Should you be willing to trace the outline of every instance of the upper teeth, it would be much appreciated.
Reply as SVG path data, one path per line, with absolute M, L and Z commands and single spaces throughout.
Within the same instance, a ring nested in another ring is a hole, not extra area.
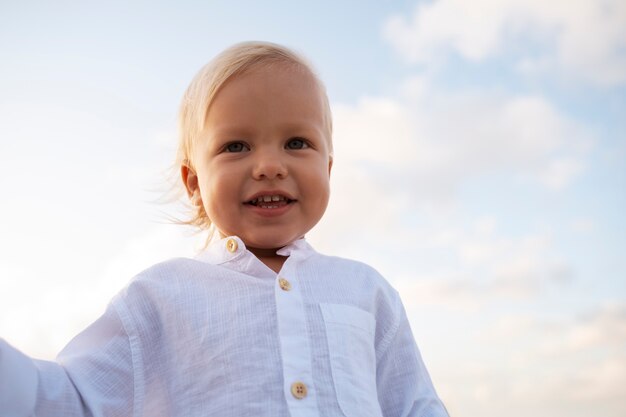
M 264 202 L 274 202 L 286 200 L 287 199 L 283 196 L 277 195 L 268 195 L 264 196 L 260 196 L 250 201 L 253 203 Z

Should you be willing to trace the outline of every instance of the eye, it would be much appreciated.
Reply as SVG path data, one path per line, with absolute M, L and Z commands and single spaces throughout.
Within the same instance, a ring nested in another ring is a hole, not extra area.
M 299 149 L 304 149 L 309 147 L 308 143 L 302 138 L 292 138 L 287 142 L 286 147 L 288 149 L 296 150 Z
M 225 152 L 232 153 L 236 153 L 243 152 L 250 149 L 248 147 L 245 143 L 241 142 L 233 142 L 226 144 L 223 148 Z

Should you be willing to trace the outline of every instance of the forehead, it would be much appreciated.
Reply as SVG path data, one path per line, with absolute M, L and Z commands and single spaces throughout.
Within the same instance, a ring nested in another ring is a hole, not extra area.
M 223 84 L 217 92 L 210 104 L 206 116 L 205 128 L 227 127 L 231 124 L 240 124 L 246 121 L 257 123 L 281 123 L 318 125 L 323 126 L 325 118 L 325 98 L 323 90 L 315 76 L 307 69 L 295 64 L 273 63 L 268 65 L 256 66 L 232 77 Z
M 225 95 L 224 91 L 228 90 L 231 96 L 238 94 L 240 98 L 257 94 L 267 94 L 269 99 L 274 97 L 287 98 L 292 98 L 297 95 L 307 99 L 316 98 L 322 98 L 324 92 L 317 79 L 308 68 L 296 63 L 274 62 L 258 64 L 230 77 L 218 90 L 211 103 L 209 109 L 217 99 Z

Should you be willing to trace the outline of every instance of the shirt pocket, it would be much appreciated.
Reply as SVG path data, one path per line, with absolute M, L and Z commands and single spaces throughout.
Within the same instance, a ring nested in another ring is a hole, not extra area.
M 320 306 L 324 321 L 327 337 L 332 374 L 338 402 L 341 409 L 346 417 L 377 417 L 382 415 L 378 401 L 376 385 L 376 361 L 374 343 L 376 321 L 373 315 L 356 307 L 346 305 L 322 303 Z

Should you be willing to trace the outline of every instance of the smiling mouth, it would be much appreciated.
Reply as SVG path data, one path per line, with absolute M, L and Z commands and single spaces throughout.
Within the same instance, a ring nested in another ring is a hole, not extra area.
M 250 205 L 261 208 L 268 209 L 274 209 L 282 207 L 295 202 L 297 200 L 293 200 L 281 195 L 262 195 L 264 196 L 259 196 L 249 201 L 245 202 L 245 204 Z

